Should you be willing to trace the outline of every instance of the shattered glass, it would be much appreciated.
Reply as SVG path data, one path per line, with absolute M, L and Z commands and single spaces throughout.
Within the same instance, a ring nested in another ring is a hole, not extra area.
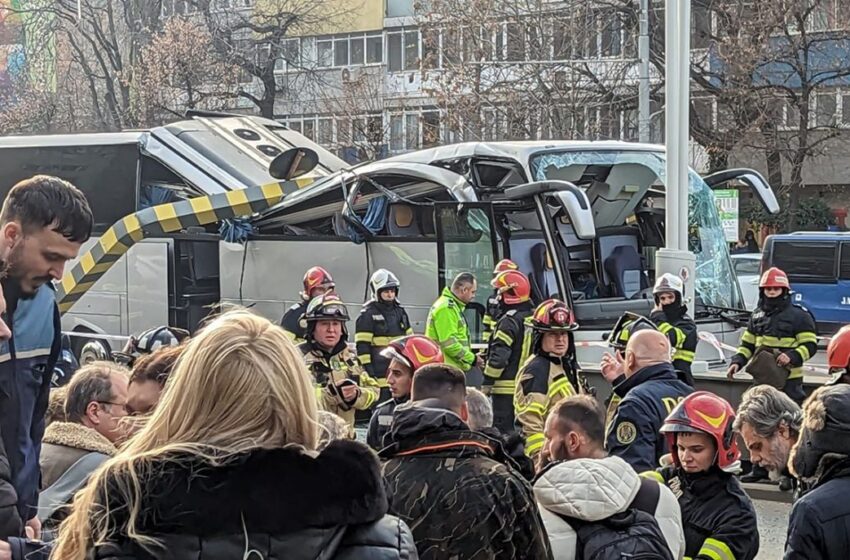
M 698 301 L 706 305 L 743 309 L 743 302 L 737 280 L 734 274 L 727 244 L 712 191 L 696 172 L 689 170 L 689 223 L 688 240 L 689 250 L 695 253 L 695 291 Z M 600 165 L 633 164 L 644 166 L 653 172 L 665 184 L 665 159 L 662 153 L 650 152 L 589 151 L 553 152 L 533 156 L 530 163 L 533 179 L 539 181 L 548 179 L 547 170 L 564 168 L 575 165 Z

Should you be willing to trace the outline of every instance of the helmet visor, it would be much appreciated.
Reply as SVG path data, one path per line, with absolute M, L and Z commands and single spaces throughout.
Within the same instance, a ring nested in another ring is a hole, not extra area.
M 396 360 L 403 364 L 407 367 L 412 369 L 412 364 L 409 359 L 405 356 L 394 346 L 390 345 L 385 348 L 380 352 L 381 356 L 391 360 Z

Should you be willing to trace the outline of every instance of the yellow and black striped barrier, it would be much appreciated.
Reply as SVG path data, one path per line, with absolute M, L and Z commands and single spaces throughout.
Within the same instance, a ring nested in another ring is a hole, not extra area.
M 312 182 L 313 178 L 299 178 L 292 181 L 271 184 L 154 206 L 128 215 L 108 229 L 87 253 L 82 256 L 74 267 L 65 273 L 57 292 L 60 313 L 65 313 L 91 288 L 132 245 L 146 238 L 176 232 L 188 227 L 209 225 L 229 218 L 248 216 L 266 209 L 280 201 L 284 195 Z

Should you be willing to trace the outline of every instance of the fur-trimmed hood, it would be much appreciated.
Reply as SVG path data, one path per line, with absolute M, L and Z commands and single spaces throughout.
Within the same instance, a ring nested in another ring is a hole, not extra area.
M 222 464 L 214 465 L 196 456 L 176 455 L 158 461 L 139 474 L 144 489 L 137 528 L 143 534 L 159 533 L 207 536 L 241 534 L 245 529 L 255 534 L 285 535 L 312 528 L 328 528 L 373 522 L 381 519 L 388 509 L 387 500 L 376 455 L 364 445 L 353 441 L 336 440 L 319 454 L 296 447 L 277 449 L 260 449 L 228 458 Z M 126 505 L 116 484 L 117 473 L 107 483 L 107 499 L 118 512 Z M 120 525 L 124 519 L 114 519 Z
M 117 452 L 117 447 L 106 438 L 93 429 L 77 423 L 56 421 L 52 423 L 46 428 L 43 439 L 43 443 L 58 445 L 91 452 L 96 452 L 111 456 Z
M 803 405 L 803 422 L 797 442 L 792 449 L 789 461 L 789 469 L 796 477 L 815 481 L 838 460 L 850 456 L 850 385 L 823 386 L 814 391 Z M 821 464 L 825 459 L 828 464 Z

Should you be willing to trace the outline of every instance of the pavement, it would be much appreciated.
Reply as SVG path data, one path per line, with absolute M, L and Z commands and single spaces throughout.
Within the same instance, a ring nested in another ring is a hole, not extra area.
M 787 503 L 757 499 L 753 501 L 757 514 L 760 539 L 760 550 L 755 560 L 779 560 L 783 558 L 784 547 L 791 504 Z

